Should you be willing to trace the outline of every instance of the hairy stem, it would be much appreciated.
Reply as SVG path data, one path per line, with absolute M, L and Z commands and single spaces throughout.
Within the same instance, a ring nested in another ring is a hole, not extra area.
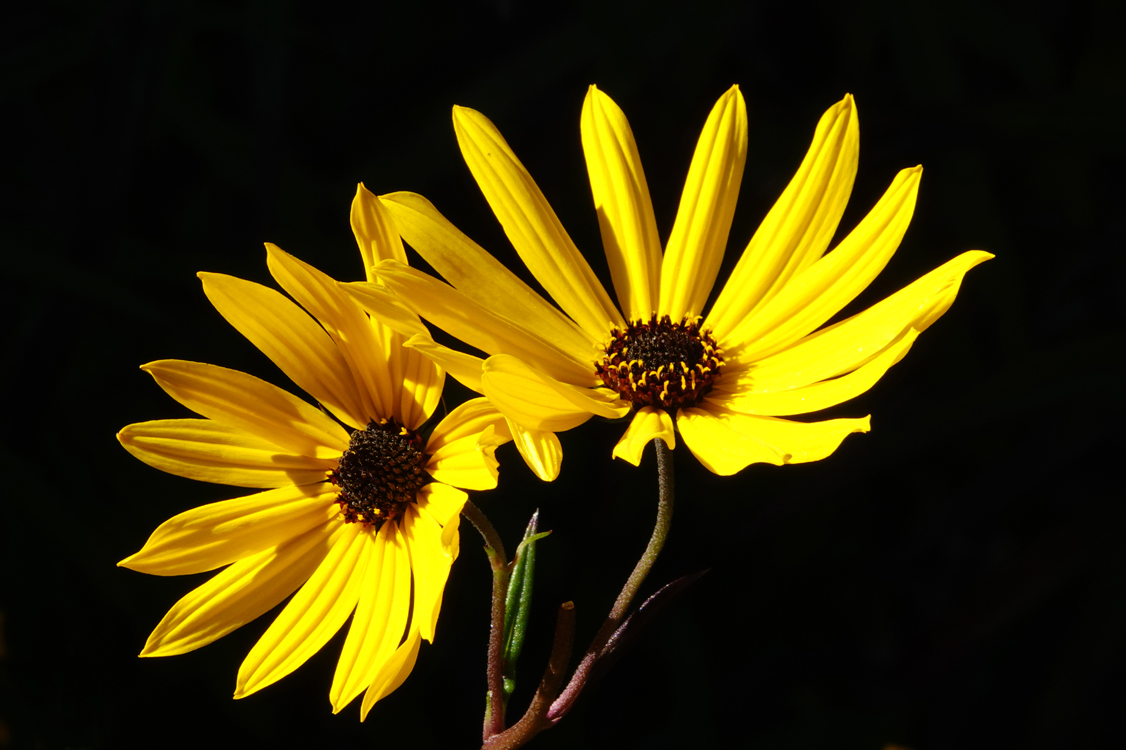
M 489 520 L 477 506 L 467 499 L 462 513 L 480 532 L 486 543 L 485 551 L 489 559 L 493 574 L 490 638 L 488 648 L 487 681 L 488 689 L 487 704 L 482 733 L 483 742 L 504 731 L 504 645 L 505 605 L 509 576 L 507 559 L 499 536 Z
M 546 717 L 551 724 L 557 723 L 571 708 L 589 678 L 594 665 L 602 655 L 609 640 L 621 623 L 632 601 L 656 560 L 666 540 L 671 522 L 674 500 L 674 479 L 672 453 L 661 439 L 654 439 L 658 464 L 659 499 L 656 523 L 647 547 L 619 595 L 609 615 L 598 632 L 564 691 L 552 704 Z

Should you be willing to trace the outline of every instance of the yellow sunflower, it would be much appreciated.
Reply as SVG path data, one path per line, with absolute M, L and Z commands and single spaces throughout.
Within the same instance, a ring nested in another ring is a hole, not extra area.
M 821 327 L 869 285 L 896 251 L 913 212 L 922 167 L 903 169 L 871 211 L 830 253 L 826 251 L 844 211 L 858 165 L 858 123 L 853 97 L 846 96 L 823 115 L 799 170 L 756 231 L 710 310 L 705 310 L 726 246 L 746 156 L 747 130 L 745 104 L 737 85 L 722 95 L 708 117 L 694 153 L 672 231 L 662 253 L 648 188 L 630 126 L 619 107 L 593 85 L 585 98 L 581 121 L 582 142 L 603 243 L 620 309 L 614 305 L 529 174 L 492 123 L 477 111 L 455 106 L 453 119 L 460 150 L 491 208 L 528 269 L 559 307 L 553 306 L 452 225 L 424 197 L 406 192 L 381 197 L 401 235 L 451 286 L 390 259 L 375 268 L 379 284 L 348 285 L 356 300 L 377 315 L 390 306 L 386 290 L 427 320 L 490 356 L 483 362 L 418 336 L 409 340 L 471 388 L 486 395 L 506 417 L 526 430 L 525 438 L 547 456 L 558 450 L 553 433 L 577 426 L 593 416 L 634 416 L 612 455 L 637 465 L 647 443 L 658 437 L 673 449 L 678 431 L 690 450 L 713 472 L 728 476 L 757 461 L 780 465 L 812 461 L 829 456 L 849 433 L 868 431 L 870 418 L 799 421 L 780 417 L 812 413 L 851 399 L 870 388 L 950 306 L 968 269 L 993 256 L 981 251 L 965 252 L 865 311 L 827 327 Z
M 126 426 L 117 437 L 132 455 L 161 470 L 196 480 L 265 490 L 252 495 L 201 506 L 174 517 L 157 528 L 143 548 L 118 565 L 154 575 L 181 575 L 226 568 L 176 603 L 151 634 L 140 656 L 166 656 L 191 651 L 232 632 L 296 593 L 248 654 L 238 673 L 235 697 L 242 698 L 284 677 L 313 655 L 353 616 L 329 693 L 334 713 L 366 689 L 361 719 L 376 701 L 398 688 L 414 666 L 421 639 L 432 641 L 448 571 L 458 552 L 458 520 L 467 496 L 461 489 L 488 489 L 496 486 L 495 447 L 510 439 L 503 417 L 482 398 L 455 408 L 425 440 L 419 431 L 439 403 L 445 375 L 442 369 L 416 351 L 402 347 L 402 335 L 369 318 L 331 278 L 269 244 L 268 267 L 276 281 L 302 308 L 271 288 L 220 274 L 200 273 L 206 295 L 222 315 L 328 412 L 250 375 L 209 364 L 164 359 L 142 366 L 170 396 L 204 418 L 159 420 Z M 376 198 L 361 185 L 352 206 L 351 221 L 366 268 L 385 257 L 405 261 L 402 243 Z M 398 327 L 426 331 L 416 317 L 403 310 Z

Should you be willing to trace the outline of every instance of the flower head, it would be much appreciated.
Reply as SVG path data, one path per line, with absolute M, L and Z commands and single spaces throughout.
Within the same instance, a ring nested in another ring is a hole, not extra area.
M 902 170 L 872 210 L 831 252 L 825 253 L 844 211 L 858 165 L 858 123 L 853 97 L 847 96 L 824 113 L 799 170 L 756 231 L 710 310 L 705 310 L 727 242 L 746 156 L 747 124 L 744 101 L 737 86 L 722 95 L 706 121 L 691 162 L 675 222 L 663 251 L 637 147 L 625 115 L 608 96 L 591 86 L 580 119 L 583 147 L 604 248 L 620 309 L 614 305 L 529 174 L 492 123 L 477 111 L 455 107 L 453 120 L 462 155 L 516 251 L 559 308 L 546 301 L 453 226 L 422 196 L 400 192 L 381 197 L 402 236 L 452 287 L 394 261 L 381 261 L 376 270 L 380 285 L 349 285 L 354 297 L 373 312 L 386 303 L 384 287 L 427 320 L 491 356 L 482 361 L 418 337 L 412 341 L 462 382 L 487 396 L 505 416 L 542 445 L 593 416 L 634 416 L 613 455 L 638 465 L 645 445 L 657 437 L 674 448 L 676 431 L 705 467 L 729 475 L 755 462 L 782 464 L 818 460 L 831 454 L 848 434 L 869 430 L 869 418 L 801 421 L 781 417 L 809 414 L 851 399 L 871 387 L 951 304 L 967 270 L 993 256 L 979 251 L 966 252 L 868 309 L 828 327 L 821 328 L 871 283 L 897 249 L 912 215 L 922 167 Z
M 444 382 L 444 371 L 418 352 L 402 346 L 402 336 L 364 314 L 336 281 L 269 244 L 267 261 L 275 279 L 302 307 L 268 287 L 225 275 L 200 273 L 205 292 L 220 313 L 328 412 L 250 375 L 208 364 L 165 359 L 143 366 L 166 392 L 203 419 L 168 419 L 128 425 L 117 438 L 137 458 L 164 471 L 197 480 L 264 490 L 251 495 L 204 505 L 176 516 L 157 528 L 142 550 L 118 564 L 155 575 L 181 575 L 227 567 L 175 604 L 149 637 L 141 656 L 173 655 L 197 649 L 251 621 L 297 591 L 249 653 L 239 670 L 235 698 L 244 697 L 282 678 L 319 650 L 353 616 L 329 694 L 335 712 L 367 689 L 360 715 L 401 684 L 413 667 L 422 640 L 432 641 L 448 571 L 458 552 L 458 520 L 468 489 L 489 489 L 496 485 L 495 447 L 511 439 L 503 417 L 482 398 L 465 403 L 441 420 L 426 439 L 419 430 L 436 409 Z M 402 245 L 377 199 L 361 185 L 352 206 L 352 224 L 366 267 L 388 256 L 405 262 Z M 402 310 L 399 328 L 425 330 L 415 316 Z

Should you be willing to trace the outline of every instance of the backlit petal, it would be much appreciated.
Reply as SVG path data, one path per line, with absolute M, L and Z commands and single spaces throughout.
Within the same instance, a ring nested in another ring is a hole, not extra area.
M 669 449 L 675 449 L 676 443 L 672 418 L 666 410 L 644 407 L 635 414 L 627 430 L 613 450 L 613 457 L 622 459 L 635 466 L 639 465 L 645 449 L 654 439 L 661 439 Z
M 337 540 L 344 527 L 343 521 L 338 518 L 321 527 L 317 527 L 274 548 L 268 549 L 234 563 L 182 598 L 173 606 L 150 635 L 141 654 L 146 657 L 167 656 L 185 653 L 206 645 L 251 621 L 274 607 L 307 580 Z
M 249 496 L 213 503 L 189 510 L 166 521 L 155 530 L 141 550 L 118 563 L 122 567 L 154 575 L 176 575 L 197 573 L 212 570 L 285 543 L 318 526 L 323 527 L 340 513 L 335 502 L 337 491 L 333 485 L 323 484 L 301 487 L 283 487 Z
M 416 335 L 429 336 L 428 330 L 415 313 L 406 307 L 404 303 L 379 283 L 371 282 L 356 282 L 346 283 L 338 282 L 339 288 L 347 294 L 364 310 L 369 313 L 371 317 L 407 337 Z
M 528 429 L 509 419 L 508 427 L 518 451 L 526 464 L 538 478 L 544 481 L 555 481 L 561 469 L 562 449 L 559 439 L 554 432 Z
M 425 319 L 471 346 L 491 354 L 509 354 L 520 358 L 564 381 L 584 385 L 592 385 L 599 381 L 593 366 L 595 351 L 592 347 L 586 360 L 575 359 L 535 332 L 527 329 L 519 322 L 508 320 L 437 279 L 410 267 L 387 260 L 378 266 L 379 278 L 388 288 Z
M 748 371 L 760 390 L 772 391 L 794 388 L 824 380 L 855 369 L 877 356 L 886 347 L 905 336 L 912 329 L 921 333 L 943 314 L 953 302 L 964 276 L 970 269 L 994 256 L 981 251 L 970 251 L 960 255 L 868 309 L 832 326 L 813 333 L 789 348 L 760 361 L 750 363 Z
M 451 285 L 467 296 L 501 316 L 520 323 L 556 344 L 573 358 L 583 359 L 598 339 L 583 330 L 498 261 L 449 222 L 426 198 L 413 193 L 399 192 L 380 196 L 380 200 L 394 218 L 396 227 L 406 241 Z
M 498 427 L 504 427 L 505 419 L 487 399 L 473 399 L 456 408 L 436 427 L 427 444 L 425 452 L 431 457 L 425 469 L 437 481 L 465 489 L 482 490 L 495 488 L 498 474 L 498 463 L 495 457 L 496 446 L 508 441 L 495 439 Z M 490 428 L 489 438 L 482 442 L 482 434 Z
M 162 471 L 195 480 L 242 487 L 265 488 L 310 484 L 323 481 L 327 472 L 336 466 L 336 460 L 288 454 L 280 450 L 277 445 L 247 434 L 241 430 L 207 419 L 158 420 L 130 425 L 122 429 L 117 436 L 123 447 L 140 460 Z
M 276 445 L 285 451 L 315 458 L 338 458 L 348 446 L 348 433 L 328 415 L 285 391 L 248 374 L 214 365 L 177 360 L 159 360 L 142 366 L 172 398 L 198 414 Z
M 869 431 L 869 417 L 806 423 L 737 413 L 705 402 L 700 408 L 683 409 L 678 412 L 677 425 L 686 445 L 705 467 L 719 475 L 731 475 L 751 464 L 760 462 L 779 465 L 820 460 L 831 454 L 849 433 Z
M 415 505 L 408 505 L 401 523 L 401 532 L 407 543 L 415 583 L 414 594 L 415 602 L 412 627 L 418 627 L 421 637 L 432 643 L 447 577 L 453 561 L 448 544 L 442 544 L 442 527 L 430 515 L 422 513 Z
M 408 262 L 399 233 L 396 230 L 393 219 L 380 204 L 378 198 L 361 183 L 357 187 L 356 193 L 351 206 L 350 223 L 362 257 L 366 277 L 368 281 L 375 281 L 374 267 L 380 260 L 391 258 L 404 263 Z
M 614 325 L 621 325 L 623 320 L 585 259 L 575 246 L 541 192 L 494 125 L 481 113 L 462 107 L 455 107 L 453 113 L 455 132 L 465 161 L 512 244 L 532 274 L 562 309 L 586 331 L 597 338 Z
M 361 707 L 361 722 L 365 719 L 374 704 L 398 688 L 410 674 L 416 662 L 421 640 L 417 630 L 413 629 L 407 635 L 406 639 L 382 666 L 366 692 Z
M 222 316 L 269 358 L 298 386 L 352 427 L 361 428 L 366 425 L 361 399 L 343 356 L 331 338 L 318 323 L 298 306 L 278 292 L 265 286 L 222 274 L 199 273 L 205 294 Z
M 629 411 L 629 405 L 607 390 L 580 388 L 555 380 L 545 373 L 539 372 L 518 359 L 507 355 L 496 355 L 485 360 L 482 382 L 485 394 L 504 415 L 529 429 L 556 432 L 570 429 L 581 424 L 595 414 L 613 419 L 623 416 Z
M 388 356 L 396 356 L 396 349 L 389 347 L 352 298 L 331 278 L 271 244 L 267 244 L 269 270 L 281 287 L 323 324 L 344 355 L 365 407 L 365 415 L 369 420 L 392 417 L 399 400 L 399 382 L 393 382 L 388 372 Z
M 659 290 L 662 253 L 649 191 L 632 131 L 623 112 L 609 97 L 592 85 L 585 98 L 581 120 L 582 144 L 604 247 L 618 301 L 627 320 L 647 319 L 655 312 Z
M 383 665 L 392 655 L 402 639 L 410 610 L 411 592 L 411 566 L 405 543 L 395 523 L 385 523 L 377 534 L 373 536 L 359 599 L 335 673 L 330 693 L 333 712 L 338 713 L 372 682 Z
M 707 119 L 695 150 L 679 206 L 675 223 L 668 241 L 661 271 L 659 314 L 668 315 L 676 322 L 701 313 L 711 290 L 724 253 L 736 204 L 746 156 L 747 124 L 745 104 L 738 86 L 733 86 L 719 99 Z
M 780 350 L 821 325 L 850 302 L 874 280 L 896 250 L 910 222 L 921 175 L 921 166 L 900 171 L 878 203 L 852 232 L 831 252 L 799 274 L 773 297 L 752 317 L 737 325 L 724 340 L 725 349 L 732 354 L 749 358 L 759 358 Z
M 391 384 L 398 384 L 398 401 L 395 400 L 396 387 L 391 388 L 392 415 L 411 430 L 417 428 L 429 418 L 439 402 L 445 375 L 432 361 L 418 352 L 403 348 L 403 335 L 377 319 L 372 320 L 376 340 L 383 344 L 388 377 Z M 407 258 L 393 219 L 381 202 L 360 183 L 352 205 L 351 218 L 352 228 L 364 260 L 366 275 L 369 281 L 375 281 L 375 264 L 387 258 L 406 264 Z
M 364 553 L 372 543 L 373 531 L 361 524 L 345 524 L 344 530 L 314 573 L 294 596 L 250 651 L 239 670 L 234 698 L 242 698 L 275 682 L 293 671 L 320 649 L 341 627 L 356 606 L 363 578 Z
M 439 366 L 463 385 L 477 393 L 481 392 L 480 378 L 484 362 L 482 358 L 451 349 L 435 342 L 428 336 L 416 335 L 407 340 L 404 345 L 420 352 Z
M 708 317 L 707 325 L 721 338 L 775 294 L 793 277 L 818 259 L 828 246 L 845 209 L 857 170 L 859 137 L 856 110 L 852 96 L 847 94 L 844 99 L 833 106 L 820 119 L 810 147 L 797 172 L 752 237 Z
M 867 391 L 895 364 L 905 355 L 917 337 L 917 332 L 912 329 L 898 341 L 887 347 L 875 358 L 848 374 L 793 389 L 766 391 L 757 388 L 753 367 L 742 377 L 729 377 L 726 372 L 707 397 L 707 401 L 741 413 L 771 416 L 797 415 L 817 411 L 842 403 Z

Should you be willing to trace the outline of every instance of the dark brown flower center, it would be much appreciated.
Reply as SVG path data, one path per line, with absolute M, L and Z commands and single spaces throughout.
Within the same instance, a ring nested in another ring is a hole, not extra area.
M 673 323 L 667 315 L 659 319 L 654 314 L 649 321 L 636 321 L 623 330 L 615 327 L 603 361 L 596 365 L 596 370 L 605 384 L 639 407 L 652 406 L 669 410 L 696 405 L 717 380 L 724 361 L 711 332 L 699 329 L 699 318 Z
M 343 454 L 336 469 L 330 472 L 328 479 L 340 489 L 337 499 L 346 522 L 381 525 L 384 520 L 400 518 L 408 503 L 415 501 L 418 490 L 429 480 L 424 468 L 430 457 L 423 452 L 424 444 L 417 431 L 407 429 L 392 418 L 379 423 L 372 421 L 363 429 L 352 433 L 349 447 Z

